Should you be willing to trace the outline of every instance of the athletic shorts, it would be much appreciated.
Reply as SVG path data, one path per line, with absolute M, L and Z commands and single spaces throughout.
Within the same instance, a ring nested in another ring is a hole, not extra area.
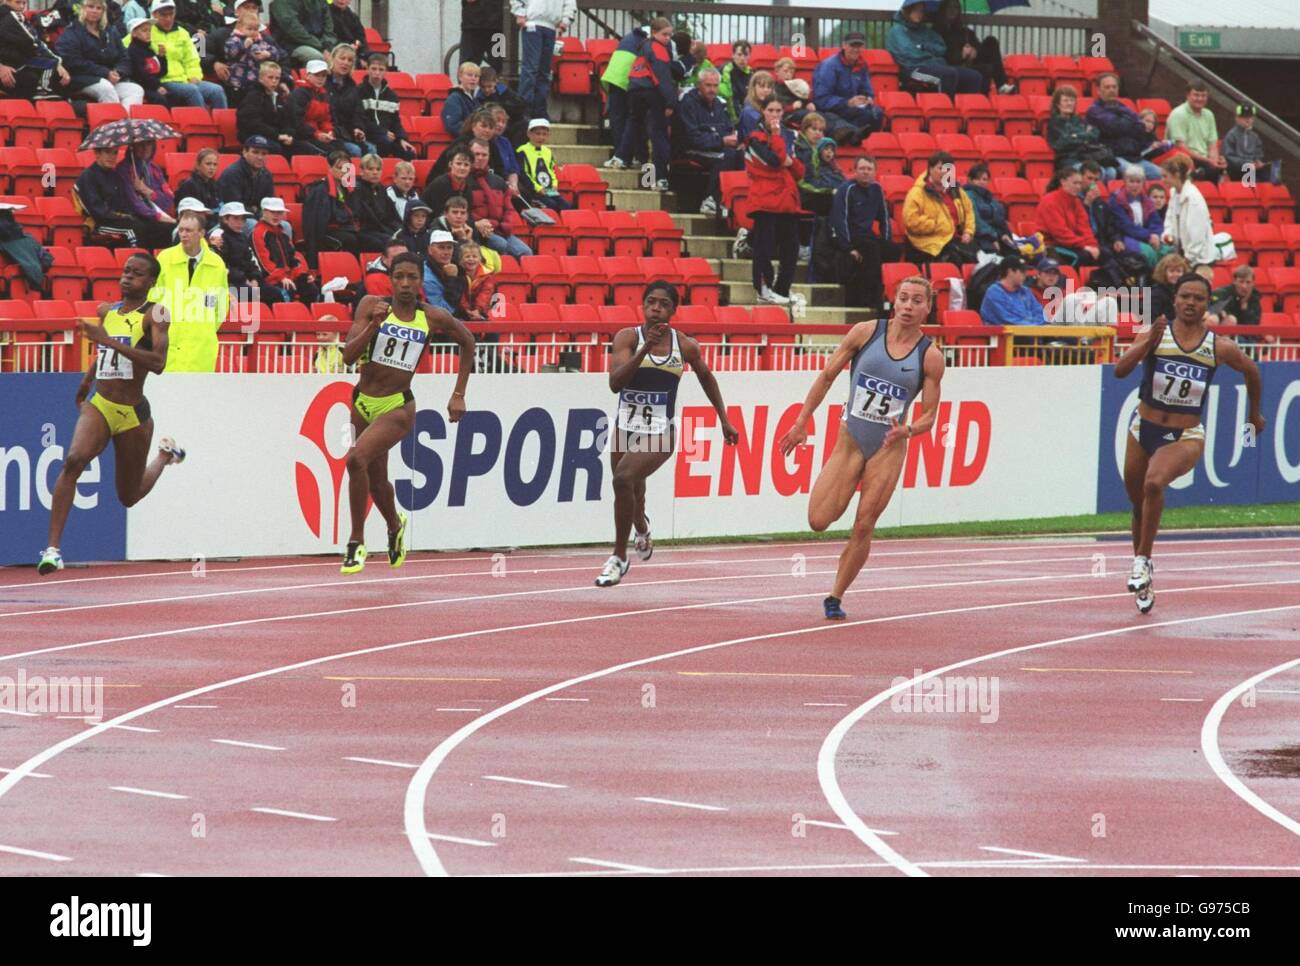
M 122 404 L 111 402 L 97 393 L 90 397 L 89 403 L 105 417 L 111 435 L 115 436 L 140 426 L 151 418 L 151 410 L 147 399 L 142 399 L 138 404 Z
M 1203 424 L 1187 428 L 1166 427 L 1142 418 L 1139 413 L 1135 412 L 1129 428 L 1131 437 L 1138 442 L 1149 457 L 1162 447 L 1178 441 L 1194 441 L 1205 442 L 1205 432 Z
M 360 393 L 359 388 L 354 388 L 353 397 L 353 408 L 360 414 L 367 424 L 371 424 L 378 418 L 387 413 L 401 408 L 406 404 L 414 400 L 413 392 L 409 389 L 383 397 L 375 397 Z

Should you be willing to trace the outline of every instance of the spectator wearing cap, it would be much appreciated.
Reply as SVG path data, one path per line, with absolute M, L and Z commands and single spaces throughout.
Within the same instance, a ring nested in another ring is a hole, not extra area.
M 179 244 L 159 252 L 157 256 L 161 269 L 155 288 L 150 294 L 151 299 L 162 303 L 170 316 L 169 343 L 165 372 L 215 372 L 218 350 L 217 331 L 226 318 L 229 300 L 228 274 L 224 261 L 205 241 L 206 219 L 200 212 L 186 211 L 178 220 Z
M 1036 262 L 1036 274 L 1028 279 L 1026 283 L 1040 303 L 1046 307 L 1052 302 L 1054 298 L 1058 298 L 1062 285 L 1063 278 L 1060 269 L 1060 263 L 1056 260 L 1047 256 L 1041 256 Z
M 521 180 L 521 194 L 526 200 L 557 211 L 572 209 L 574 205 L 562 196 L 558 189 L 558 176 L 552 150 L 547 144 L 550 134 L 550 122 L 543 118 L 534 118 L 529 122 L 528 143 L 522 145 L 515 151 L 524 176 Z
M 144 102 L 161 106 L 167 106 L 167 92 L 161 83 L 168 70 L 166 57 L 157 53 L 151 43 L 153 24 L 149 17 L 138 17 L 126 21 L 127 34 L 123 41 L 126 46 L 128 78 L 142 88 Z
M 1280 184 L 1280 160 L 1268 161 L 1262 138 L 1253 129 L 1257 110 L 1251 103 L 1237 105 L 1234 127 L 1223 137 L 1222 152 L 1227 164 L 1226 171 L 1230 180 L 1242 181 L 1248 172 L 1252 172 L 1257 181 L 1261 180 Z
M 226 265 L 229 283 L 231 287 L 244 293 L 246 301 L 261 299 L 260 287 L 262 272 L 253 252 L 253 247 L 248 229 L 249 213 L 240 202 L 229 202 L 220 206 L 217 212 L 220 223 L 208 233 L 209 243 L 219 251 Z
M 360 157 L 361 147 L 343 139 L 334 126 L 334 111 L 326 87 L 329 65 L 323 60 L 308 61 L 304 71 L 307 83 L 297 86 L 288 98 L 295 126 L 294 150 L 298 153 L 327 155 L 340 149 L 350 156 Z
M 980 162 L 970 168 L 965 190 L 972 202 L 976 221 L 975 242 L 981 252 L 996 253 L 1002 247 L 1009 249 L 1013 248 L 1006 207 L 994 197 L 991 188 L 991 176 L 988 164 Z
M 253 135 L 244 139 L 241 157 L 228 166 L 220 175 L 217 180 L 223 202 L 240 201 L 249 212 L 260 216 L 261 199 L 274 195 L 274 182 L 272 174 L 267 168 L 266 160 L 272 144 L 262 135 Z
M 210 211 L 215 211 L 221 206 L 221 196 L 220 187 L 216 179 L 220 155 L 215 148 L 204 148 L 197 153 L 191 175 L 180 183 L 175 193 L 179 213 L 179 205 L 185 198 L 194 198 Z
M 190 34 L 176 23 L 176 10 L 174 0 L 154 0 L 151 6 L 153 21 L 150 44 L 156 53 L 167 58 L 167 70 L 162 79 L 162 84 L 168 94 L 169 102 L 174 106 L 189 106 L 225 109 L 228 105 L 224 89 L 218 84 L 203 80 L 201 65 Z
M 858 142 L 869 133 L 883 127 L 884 114 L 874 102 L 874 91 L 864 57 L 865 37 L 861 32 L 851 31 L 844 35 L 840 51 L 823 60 L 814 71 L 812 89 L 813 101 L 824 116 L 833 117 L 855 129 L 848 139 Z M 828 131 L 832 127 L 828 119 Z
M 510 0 L 510 10 L 520 28 L 520 73 L 519 92 L 529 106 L 530 117 L 548 117 L 547 105 L 552 69 L 552 59 L 557 38 L 565 34 L 576 15 L 576 0 Z
M 231 72 L 227 85 L 235 99 L 242 99 L 246 92 L 258 86 L 260 65 L 266 62 L 287 63 L 289 55 L 275 41 L 270 29 L 262 24 L 259 14 L 262 7 L 261 0 L 241 0 L 235 7 L 236 22 L 224 44 L 224 56 Z M 284 85 L 282 92 L 287 95 L 289 89 Z
M 204 218 L 204 228 L 205 232 L 214 224 L 216 209 L 207 207 L 203 202 L 191 197 L 179 201 L 176 206 L 176 218 L 178 222 L 181 215 L 187 212 L 196 212 Z M 175 243 L 179 240 L 178 229 L 174 228 L 172 234 L 171 243 Z M 220 244 L 213 244 L 220 254 Z
M 401 227 L 401 221 L 382 183 L 382 159 L 373 153 L 361 158 L 359 178 L 347 202 L 358 218 L 361 251 L 378 251 Z
M 287 302 L 297 298 L 307 304 L 314 302 L 319 292 L 316 276 L 296 249 L 290 236 L 281 227 L 287 216 L 287 208 L 283 199 L 270 195 L 260 201 L 261 218 L 252 234 L 254 256 L 262 274 L 262 301 L 267 302 Z
M 983 93 L 986 87 L 985 78 L 975 69 L 947 64 L 947 44 L 943 36 L 926 21 L 926 0 L 903 0 L 886 37 L 886 48 L 900 69 L 900 78 L 934 86 L 950 96 L 959 93 Z
M 328 4 L 323 0 L 272 0 L 270 7 L 271 27 L 281 46 L 290 52 L 295 64 L 303 64 L 313 60 L 323 60 L 325 52 L 334 47 L 338 42 Z
M 359 16 L 352 6 L 352 0 L 331 0 L 329 7 L 336 39 L 339 44 L 347 44 L 352 47 L 358 59 L 365 59 L 371 52 L 366 43 L 365 28 Z
M 889 207 L 882 188 L 875 179 L 876 165 L 874 158 L 865 154 L 855 159 L 852 178 L 836 189 L 832 198 L 829 225 L 832 239 L 837 251 L 837 273 L 846 288 L 847 305 L 880 307 L 883 300 L 882 263 L 899 261 L 902 256 L 902 246 L 894 240 Z
M 1108 147 L 1115 157 L 1118 168 L 1122 171 L 1135 164 L 1141 167 L 1146 178 L 1154 180 L 1160 177 L 1159 167 L 1142 156 L 1151 139 L 1141 117 L 1131 108 L 1122 103 L 1119 97 L 1120 82 L 1117 74 L 1107 71 L 1093 80 L 1097 97 L 1085 114 L 1086 122 L 1099 131 L 1101 143 Z
M 468 117 L 479 107 L 478 97 L 480 78 L 480 69 L 478 64 L 462 60 L 457 72 L 457 86 L 450 90 L 442 107 L 441 116 L 446 131 L 459 131 Z
M 130 247 L 159 248 L 168 244 L 171 232 L 170 226 L 137 215 L 131 199 L 132 191 L 117 170 L 119 148 L 112 147 L 95 149 L 95 161 L 78 176 L 74 189 L 75 195 L 91 221 L 93 233 L 124 243 Z
M 0 87 L 11 97 L 27 100 L 62 98 L 70 92 L 72 79 L 61 58 L 44 43 L 41 29 L 36 21 L 30 22 L 22 15 L 27 6 L 27 0 L 4 0 L 0 11 Z
M 1083 187 L 1083 174 L 1067 166 L 1058 169 L 1056 177 L 1057 187 L 1046 193 L 1037 206 L 1034 219 L 1044 236 L 1045 243 L 1059 260 L 1074 267 L 1096 264 L 1100 257 L 1100 246 L 1092 230 L 1088 213 L 1080 197 Z
M 484 236 L 486 245 L 501 254 L 509 254 L 517 258 L 533 254 L 532 250 L 514 233 L 519 226 L 519 218 L 511 202 L 508 185 L 489 170 L 489 152 L 487 143 L 477 139 L 470 145 L 471 163 L 471 176 L 469 184 L 469 196 L 471 216 Z
M 720 186 L 720 173 L 725 170 L 742 170 L 744 165 L 744 152 L 738 149 L 738 137 L 725 104 L 719 95 L 720 75 L 716 69 L 710 68 L 699 73 L 695 89 L 687 92 L 678 103 L 678 123 L 673 124 L 673 132 L 678 135 L 678 154 L 701 164 L 710 172 L 700 213 L 716 215 Z
M 54 50 L 71 76 L 71 88 L 89 100 L 101 103 L 120 103 L 127 107 L 144 102 L 144 90 L 130 79 L 130 63 L 127 51 L 110 33 L 105 0 L 83 0 L 76 20 L 64 28 L 54 46 Z
M 503 65 L 494 39 L 502 30 L 504 10 L 503 0 L 461 0 L 460 63 L 489 64 L 499 72 Z
M 465 285 L 453 260 L 455 244 L 452 234 L 444 231 L 434 231 L 431 235 L 424 268 L 423 289 L 426 301 L 436 308 L 440 308 L 455 316 L 459 311 L 459 306 L 464 294 Z
M 1218 181 L 1226 171 L 1228 163 L 1219 150 L 1216 119 L 1208 107 L 1208 89 L 1203 81 L 1194 80 L 1189 83 L 1185 101 L 1170 112 L 1166 122 L 1166 137 L 1186 150 L 1194 162 L 1193 177 L 1197 179 Z
M 999 280 L 985 291 L 980 309 L 980 315 L 984 324 L 1001 326 L 1016 325 L 1042 325 L 1046 323 L 1045 310 L 1030 288 L 1026 286 L 1026 267 L 1020 259 L 1014 256 L 1003 259 L 999 267 Z
M 402 242 L 411 253 L 422 253 L 427 250 L 432 230 L 433 211 L 423 200 L 417 199 L 407 203 L 403 217 L 402 227 L 393 237 L 393 241 Z
M 265 143 L 265 152 L 290 157 L 295 151 L 300 132 L 289 98 L 281 82 L 281 66 L 273 60 L 263 60 L 258 69 L 258 84 L 246 92 L 236 112 L 236 126 L 238 138 L 246 145 L 252 137 L 260 137 Z M 307 153 L 322 153 L 314 150 Z
M 921 264 L 938 261 L 960 264 L 975 260 L 971 253 L 976 225 L 973 204 L 969 196 L 955 181 L 953 157 L 945 152 L 936 152 L 929 157 L 926 171 L 920 175 L 905 197 L 903 211 L 903 225 L 907 239 L 906 260 Z
M 383 157 L 398 157 L 408 161 L 414 160 L 415 151 L 408 139 L 400 118 L 398 96 L 386 82 L 387 62 L 383 55 L 372 53 L 367 64 L 367 75 L 360 87 L 361 106 L 367 141 L 375 146 L 377 152 Z

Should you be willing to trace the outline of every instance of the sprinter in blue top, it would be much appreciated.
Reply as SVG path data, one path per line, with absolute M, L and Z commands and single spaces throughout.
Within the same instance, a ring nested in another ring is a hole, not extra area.
M 1217 365 L 1225 365 L 1243 373 L 1249 399 L 1248 421 L 1256 434 L 1262 434 L 1266 423 L 1260 412 L 1261 384 L 1258 367 L 1231 338 L 1211 332 L 1204 321 L 1211 294 L 1211 284 L 1202 276 L 1190 272 L 1177 280 L 1174 290 L 1174 324 L 1168 327 L 1166 318 L 1158 318 L 1143 335 L 1136 339 L 1115 364 L 1114 375 L 1125 379 L 1141 363 L 1144 367 L 1138 405 L 1131 424 L 1125 459 L 1124 481 L 1132 506 L 1132 538 L 1135 556 L 1127 588 L 1136 594 L 1138 612 L 1148 614 L 1154 605 L 1152 549 L 1163 509 L 1165 487 L 1195 467 L 1205 447 L 1205 430 L 1200 422 Z
M 835 448 L 815 483 L 809 502 L 809 527 L 823 532 L 843 515 L 860 484 L 862 489 L 850 538 L 840 558 L 832 593 L 823 601 L 826 619 L 843 620 L 842 598 L 866 562 L 875 525 L 896 488 L 907 448 L 905 439 L 930 431 L 937 414 L 944 363 L 942 352 L 920 331 L 933 306 L 933 289 L 926 279 L 914 275 L 899 283 L 891 318 L 858 323 L 847 334 L 812 387 L 794 425 L 779 443 L 783 454 L 787 456 L 806 441 L 808 423 L 845 368 L 851 370 L 850 395 Z M 919 394 L 922 414 L 909 421 L 912 404 Z

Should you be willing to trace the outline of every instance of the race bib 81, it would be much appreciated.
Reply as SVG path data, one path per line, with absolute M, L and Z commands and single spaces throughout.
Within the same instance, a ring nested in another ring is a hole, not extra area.
M 379 327 L 370 361 L 408 372 L 414 372 L 428 335 L 422 330 L 393 321 L 384 321 Z

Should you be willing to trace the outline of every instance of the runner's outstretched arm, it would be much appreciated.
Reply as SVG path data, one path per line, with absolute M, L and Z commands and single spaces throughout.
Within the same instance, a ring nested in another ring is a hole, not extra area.
M 389 314 L 390 308 L 389 303 L 378 297 L 369 295 L 362 298 L 356 309 L 354 321 L 342 348 L 342 360 L 347 365 L 351 365 L 358 360 L 373 337 L 383 319 Z
M 1114 372 L 1115 378 L 1124 378 L 1134 371 L 1137 367 L 1154 348 L 1158 346 L 1166 328 L 1167 320 L 1162 316 L 1152 322 L 1144 337 L 1136 339 L 1116 362 Z
M 459 365 L 456 385 L 448 404 L 448 417 L 450 422 L 457 423 L 466 411 L 465 394 L 469 377 L 474 368 L 476 340 L 465 324 L 445 311 L 423 303 L 421 308 L 433 328 L 452 339 L 459 346 Z

